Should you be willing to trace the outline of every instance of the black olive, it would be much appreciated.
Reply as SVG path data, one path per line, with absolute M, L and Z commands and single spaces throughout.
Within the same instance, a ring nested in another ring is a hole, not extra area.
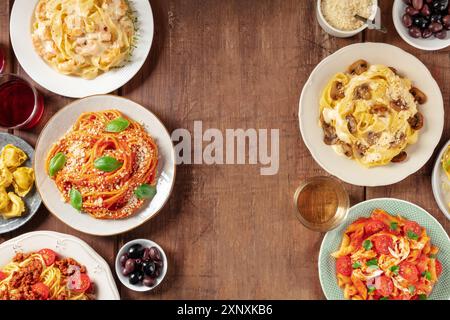
M 148 276 L 153 277 L 155 276 L 156 266 L 154 262 L 149 261 L 145 261 L 143 264 L 142 268 L 144 273 Z
M 432 15 L 431 14 L 430 21 L 433 22 L 440 22 L 442 18 L 442 15 L 440 14 L 436 14 L 436 13 Z
M 428 20 L 424 17 L 420 15 L 417 15 L 413 17 L 413 25 L 414 25 L 421 29 L 425 29 L 428 25 Z
M 434 0 L 431 5 L 433 9 L 435 12 L 439 11 L 443 11 L 448 8 L 448 0 Z
M 142 281 L 143 277 L 143 273 L 140 271 L 136 271 L 132 273 L 131 273 L 129 277 L 129 283 L 133 285 L 135 285 Z
M 142 258 L 143 252 L 144 251 L 142 245 L 138 244 L 133 244 L 135 245 L 130 246 L 127 252 L 129 258 L 135 259 Z

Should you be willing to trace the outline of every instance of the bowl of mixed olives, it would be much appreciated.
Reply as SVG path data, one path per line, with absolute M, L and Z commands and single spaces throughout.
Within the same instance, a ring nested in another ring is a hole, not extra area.
M 122 284 L 132 290 L 141 292 L 153 290 L 155 288 L 163 281 L 167 271 L 167 258 L 162 248 L 156 243 L 150 240 L 142 239 L 138 239 L 126 243 L 119 251 L 116 258 L 115 267 L 117 275 Z
M 409 44 L 417 48 L 424 50 L 439 50 L 450 46 L 450 11 L 449 0 L 395 0 L 393 7 L 393 19 L 395 27 L 400 36 Z

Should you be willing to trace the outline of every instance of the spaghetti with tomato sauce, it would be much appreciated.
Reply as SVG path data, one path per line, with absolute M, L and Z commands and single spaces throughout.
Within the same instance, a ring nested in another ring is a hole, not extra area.
M 126 117 L 116 109 L 97 112 L 88 112 L 81 115 L 71 129 L 54 145 L 49 152 L 46 166 L 47 172 L 55 182 L 65 202 L 71 203 L 77 209 L 85 212 L 98 219 L 120 219 L 128 217 L 135 213 L 149 197 L 147 192 L 136 192 L 145 187 L 156 194 L 156 175 L 158 160 L 158 148 L 154 141 L 141 124 Z
M 49 249 L 43 249 L 37 252 L 27 253 L 17 253 L 14 257 L 12 261 L 0 269 L 0 300 L 93 300 L 95 297 L 93 284 L 87 274 L 86 268 L 71 258 L 59 258 L 53 250 Z
M 336 269 L 338 284 L 344 291 L 345 299 L 364 300 L 384 300 L 388 299 L 397 300 L 427 299 L 442 273 L 442 265 L 436 256 L 440 248 L 431 244 L 431 240 L 425 229 L 417 223 L 399 216 L 393 216 L 380 209 L 375 209 L 369 218 L 360 218 L 353 222 L 346 230 L 339 250 L 331 254 L 336 260 Z

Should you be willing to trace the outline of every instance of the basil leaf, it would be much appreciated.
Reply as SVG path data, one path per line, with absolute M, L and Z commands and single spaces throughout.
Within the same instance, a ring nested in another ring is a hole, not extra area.
M 357 269 L 361 267 L 361 264 L 358 262 L 356 262 L 352 264 L 352 268 L 354 269 Z
M 396 222 L 391 222 L 390 224 L 390 228 L 392 231 L 396 231 L 398 227 L 398 223 Z
M 389 297 L 382 297 L 378 300 L 389 300 Z
M 368 260 L 366 263 L 366 266 L 377 266 L 378 268 L 378 261 L 375 257 L 375 259 Z
M 118 133 L 123 131 L 129 127 L 130 123 L 128 120 L 122 117 L 119 117 L 109 122 L 106 126 L 106 131 L 109 132 L 114 133 Z
M 363 245 L 363 247 L 366 251 L 370 250 L 373 246 L 372 242 L 369 240 L 365 240 L 363 243 L 362 247 Z
M 70 197 L 70 202 L 73 208 L 74 208 L 79 211 L 81 211 L 82 207 L 82 196 L 80 192 L 74 188 L 73 187 L 70 191 L 69 195 Z
M 368 293 L 372 293 L 377 289 L 373 286 L 369 286 L 368 289 Z
M 157 191 L 155 186 L 152 186 L 147 184 L 143 184 L 137 188 L 134 192 L 136 196 L 140 199 L 150 199 L 154 197 L 156 195 Z
M 399 271 L 399 266 L 392 266 L 390 269 L 390 271 L 396 275 L 398 275 Z
M 116 159 L 112 157 L 106 156 L 99 158 L 94 161 L 94 167 L 99 170 L 106 172 L 112 172 L 122 167 L 123 163 L 120 162 Z
M 412 294 L 414 293 L 416 288 L 415 287 L 414 285 L 410 285 L 409 284 L 408 289 L 411 295 Z
M 64 153 L 60 152 L 59 152 L 50 160 L 49 167 L 49 173 L 50 177 L 53 177 L 57 172 L 63 168 L 66 162 L 66 157 Z
M 412 239 L 413 240 L 418 240 L 418 235 L 412 231 L 410 230 L 408 230 L 407 233 L 408 238 Z
M 428 300 L 428 298 L 426 294 L 420 294 L 418 295 L 419 299 L 420 300 Z
M 426 279 L 430 281 L 432 280 L 432 276 L 430 272 L 428 271 L 424 271 L 423 273 L 422 271 L 422 276 L 426 278 Z

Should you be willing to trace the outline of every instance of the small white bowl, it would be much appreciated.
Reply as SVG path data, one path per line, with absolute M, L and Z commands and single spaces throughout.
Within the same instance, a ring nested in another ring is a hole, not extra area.
M 354 30 L 348 31 L 341 30 L 337 29 L 330 25 L 323 15 L 321 9 L 321 4 L 322 0 L 317 0 L 317 4 L 316 11 L 317 19 L 320 25 L 324 31 L 333 36 L 343 38 L 351 37 L 359 33 L 368 27 L 366 24 L 363 25 L 359 28 Z M 378 1 L 374 0 L 372 11 L 372 13 L 368 19 L 374 19 L 377 13 L 378 7 Z
M 128 288 L 134 291 L 139 292 L 145 292 L 153 290 L 161 284 L 165 277 L 167 272 L 168 266 L 167 267 L 168 262 L 167 257 L 163 249 L 156 243 L 150 240 L 144 239 L 136 239 L 125 244 L 119 251 L 116 257 L 115 264 L 115 268 L 117 276 L 122 284 Z M 129 277 L 123 275 L 121 271 L 122 267 L 119 260 L 121 256 L 127 252 L 129 248 L 135 244 L 139 244 L 146 248 L 155 247 L 160 251 L 163 263 L 163 267 L 160 276 L 156 280 L 156 284 L 152 287 L 148 287 L 140 283 L 136 285 L 129 284 Z
M 440 209 L 450 221 L 450 209 L 448 204 L 450 203 L 450 189 L 449 187 L 449 191 L 444 190 L 444 185 L 446 184 L 450 187 L 450 182 L 445 172 L 442 167 L 441 161 L 444 154 L 450 144 L 450 139 L 444 146 L 440 152 L 436 160 L 432 175 L 432 186 L 433 194 L 438 205 Z
M 408 6 L 401 0 L 395 0 L 392 11 L 392 15 L 394 24 L 397 31 L 401 38 L 410 45 L 416 48 L 423 50 L 431 51 L 440 50 L 450 46 L 450 30 L 447 31 L 447 35 L 446 39 L 438 39 L 433 36 L 427 39 L 419 38 L 414 38 L 410 36 L 407 28 L 403 25 L 402 20 L 402 16 L 404 15 L 406 6 Z

